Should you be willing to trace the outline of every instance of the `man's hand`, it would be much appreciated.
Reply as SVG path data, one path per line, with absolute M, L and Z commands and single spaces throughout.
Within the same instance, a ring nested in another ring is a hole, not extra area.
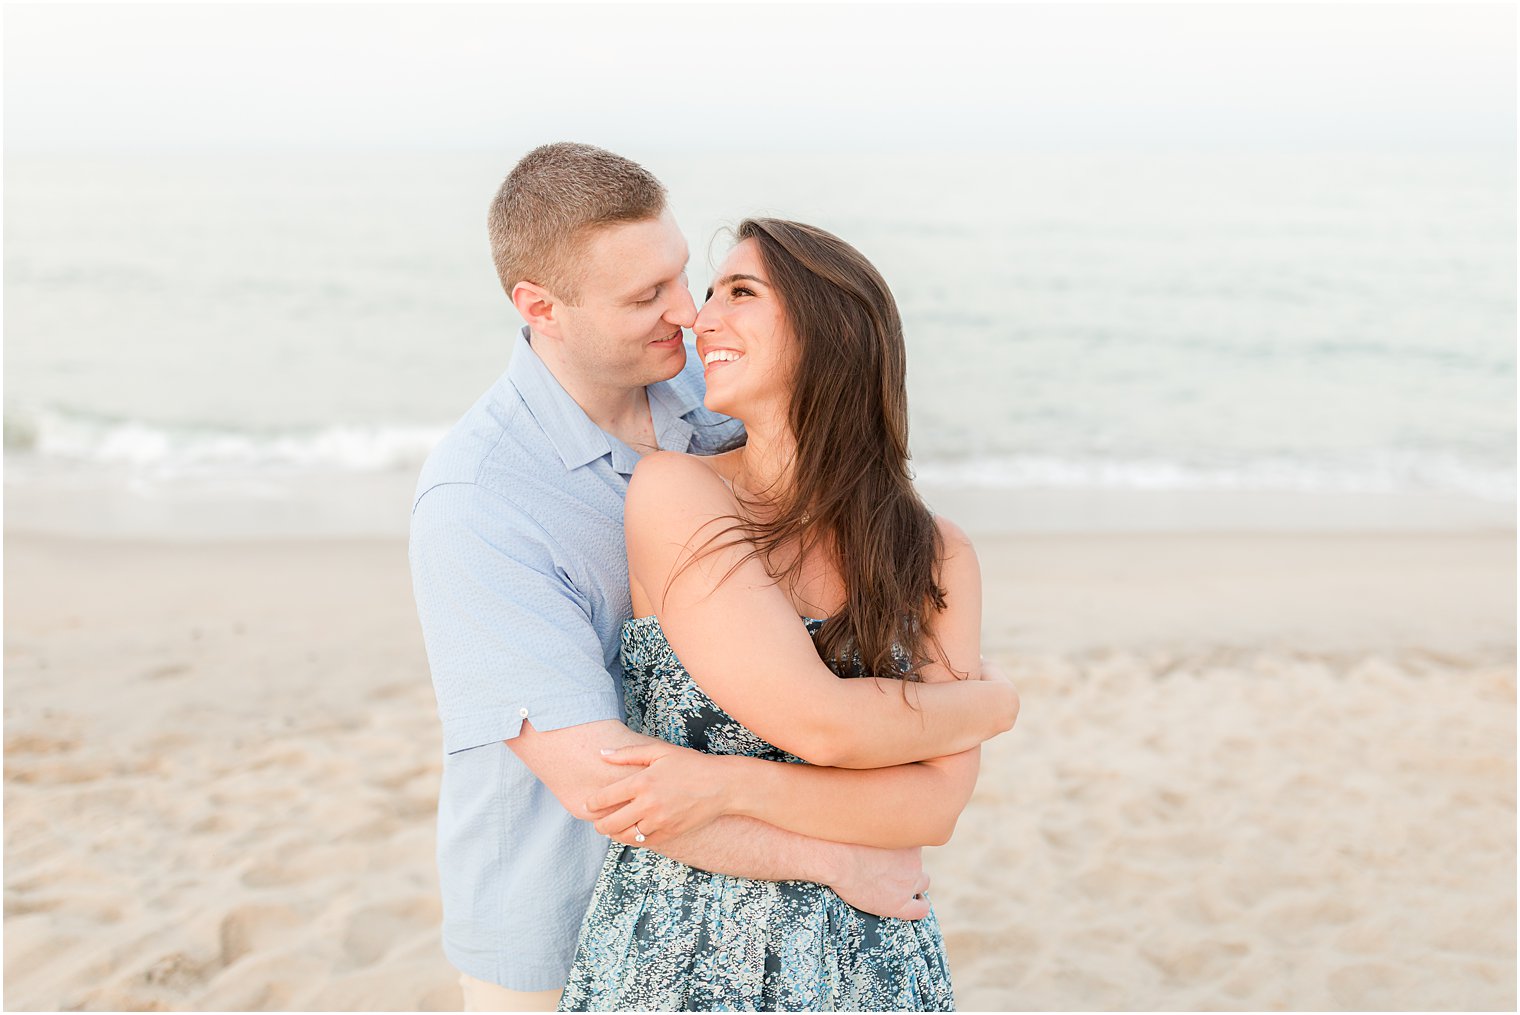
M 589 796 L 586 806 L 595 820 L 596 831 L 625 843 L 653 844 L 704 826 L 723 814 L 734 795 L 732 778 L 742 759 L 726 756 L 715 756 L 660 742 L 654 742 L 600 751 L 606 763 L 631 767 L 629 775 Z
M 930 904 L 927 895 L 930 879 L 923 869 L 920 847 L 889 850 L 866 846 L 841 846 L 841 870 L 828 884 L 845 902 L 856 908 L 879 916 L 913 920 L 921 919 L 929 913 Z

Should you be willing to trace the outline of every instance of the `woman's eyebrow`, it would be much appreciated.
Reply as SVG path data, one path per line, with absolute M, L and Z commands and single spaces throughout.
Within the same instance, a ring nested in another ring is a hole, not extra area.
M 745 280 L 756 282 L 765 285 L 769 284 L 759 277 L 747 274 L 731 274 L 715 281 L 712 288 L 717 288 L 731 283 L 736 281 Z
M 766 281 L 756 276 L 745 274 L 732 274 L 716 280 L 706 293 L 706 299 L 710 299 L 716 289 L 737 281 L 750 281 L 758 283 L 764 286 L 769 286 Z

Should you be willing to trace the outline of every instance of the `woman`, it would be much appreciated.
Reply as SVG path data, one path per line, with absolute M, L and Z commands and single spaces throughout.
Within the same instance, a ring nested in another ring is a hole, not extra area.
M 708 459 L 660 452 L 641 461 L 628 490 L 625 518 L 635 619 L 624 628 L 625 691 L 631 728 L 708 753 L 753 757 L 754 788 L 742 782 L 726 793 L 731 810 L 815 837 L 887 847 L 945 842 L 975 783 L 979 749 L 931 759 L 922 744 L 836 752 L 808 737 L 810 702 L 772 700 L 766 676 L 823 659 L 842 676 L 896 677 L 905 709 L 913 706 L 913 682 L 961 679 L 979 671 L 980 581 L 975 555 L 964 534 L 923 507 L 908 478 L 905 354 L 895 302 L 878 273 L 857 251 L 830 234 L 801 224 L 765 219 L 745 221 L 696 321 L 697 347 L 706 367 L 708 407 L 744 421 L 746 444 Z M 650 851 L 614 842 L 588 912 L 561 1009 L 951 1010 L 953 995 L 937 921 L 878 918 L 852 908 L 820 884 L 753 881 L 700 872 Z M 818 764 L 864 768 L 926 759 L 917 767 L 881 773 L 881 789 L 840 799 L 837 769 L 812 768 L 807 789 L 777 802 L 764 793 L 765 766 L 804 759 Z M 641 802 L 626 792 L 620 808 L 597 827 L 643 839 Z

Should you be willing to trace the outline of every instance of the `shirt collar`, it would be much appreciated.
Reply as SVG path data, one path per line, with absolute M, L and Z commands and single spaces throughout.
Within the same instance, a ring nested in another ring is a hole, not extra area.
M 657 442 L 662 449 L 685 452 L 689 450 L 695 426 L 687 417 L 703 406 L 705 386 L 700 380 L 700 373 L 694 374 L 691 367 L 698 362 L 694 349 L 687 347 L 687 366 L 672 379 L 646 387 Z
M 528 326 L 523 327 L 516 342 L 506 375 L 546 435 L 569 472 L 610 454 L 615 470 L 630 476 L 640 457 L 622 441 L 597 427 L 566 391 L 531 346 Z M 688 369 L 694 358 L 688 350 L 688 368 L 672 380 L 649 385 L 646 390 L 657 441 L 662 449 L 687 452 L 695 426 L 684 417 L 702 404 L 703 392 Z

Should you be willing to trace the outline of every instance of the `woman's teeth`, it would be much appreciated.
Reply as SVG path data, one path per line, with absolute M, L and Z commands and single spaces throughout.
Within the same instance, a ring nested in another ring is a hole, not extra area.
M 704 366 L 709 365 L 715 362 L 724 362 L 735 361 L 741 358 L 743 354 L 729 350 L 712 350 L 705 355 L 703 359 Z

